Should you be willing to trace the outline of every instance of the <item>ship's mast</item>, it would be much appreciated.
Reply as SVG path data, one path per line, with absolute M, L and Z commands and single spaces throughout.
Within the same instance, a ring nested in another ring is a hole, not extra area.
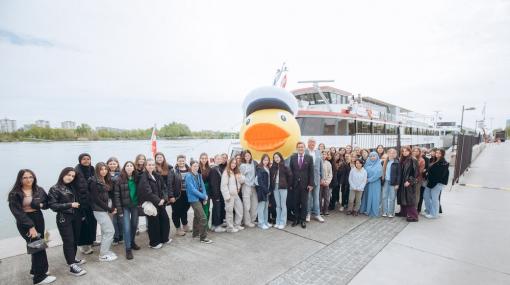
M 282 75 L 284 73 L 288 71 L 287 67 L 285 62 L 281 65 L 283 66 L 279 69 L 277 69 L 274 79 L 273 84 L 273 86 L 277 86 L 278 82 L 279 82 Z

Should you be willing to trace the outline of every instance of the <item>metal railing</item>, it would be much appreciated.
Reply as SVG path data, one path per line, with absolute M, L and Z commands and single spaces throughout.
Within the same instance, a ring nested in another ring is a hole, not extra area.
M 458 181 L 460 177 L 466 170 L 470 166 L 472 159 L 473 147 L 481 142 L 481 136 L 476 136 L 459 134 L 453 139 L 456 143 L 456 153 L 454 171 L 454 176 L 452 181 L 452 185 L 459 182 Z

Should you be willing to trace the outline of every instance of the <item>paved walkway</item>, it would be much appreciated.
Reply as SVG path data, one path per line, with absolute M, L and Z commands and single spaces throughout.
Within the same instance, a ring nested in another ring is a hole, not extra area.
M 383 284 L 413 283 L 418 284 L 510 284 L 510 228 L 510 191 L 471 187 L 455 186 L 452 191 L 444 191 L 442 199 L 445 214 L 438 220 L 421 219 L 419 223 L 408 223 L 401 219 L 353 217 L 338 213 L 328 216 L 324 224 L 311 222 L 306 230 L 288 227 L 285 231 L 250 229 L 234 234 L 211 234 L 214 244 L 204 245 L 189 237 L 174 237 L 174 242 L 157 251 L 147 248 L 135 252 L 135 260 L 127 261 L 124 257 L 122 245 L 113 247 L 120 258 L 115 262 L 103 263 L 97 262 L 97 253 L 87 257 L 88 263 L 83 267 L 90 273 L 78 278 L 68 275 L 61 247 L 49 248 L 48 253 L 51 272 L 59 278 L 55 284 L 265 284 L 365 284 L 376 282 Z M 485 148 L 466 177 L 460 180 L 468 185 L 510 187 L 510 159 L 501 154 L 510 153 L 510 144 Z M 29 258 L 26 254 L 0 260 L 0 284 L 32 284 L 28 274 Z M 147 245 L 146 234 L 142 233 L 137 239 L 140 245 Z

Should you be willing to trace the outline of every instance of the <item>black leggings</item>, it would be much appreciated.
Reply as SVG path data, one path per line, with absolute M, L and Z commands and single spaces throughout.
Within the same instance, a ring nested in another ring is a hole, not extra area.
M 47 276 L 46 272 L 48 271 L 48 261 L 46 252 L 47 251 L 43 250 L 31 255 L 31 266 L 30 273 L 34 275 L 33 280 L 34 284 L 38 283 L 45 279 Z M 28 213 L 24 213 L 33 221 L 36 231 L 44 238 L 45 225 L 44 218 L 42 212 L 38 210 L 38 211 Z M 26 241 L 28 243 L 32 241 L 28 236 L 29 228 L 20 224 L 17 224 L 17 227 L 20 234 Z
M 342 184 L 342 190 L 341 188 L 342 195 L 342 199 L 341 204 L 344 208 L 348 207 L 349 197 L 350 189 L 350 185 L 348 184 Z
M 212 199 L 213 204 L 212 215 L 212 226 L 217 227 L 222 225 L 225 217 L 225 205 L 223 197 L 220 197 L 220 199 Z
M 148 226 L 148 231 L 150 246 L 156 246 L 161 243 L 165 243 L 169 241 L 170 225 L 169 218 L 165 206 L 157 206 L 157 216 L 147 216 Z
M 68 265 L 75 263 L 77 248 L 77 240 L 80 235 L 81 227 L 81 216 L 77 214 L 58 213 L 56 217 L 56 223 L 63 242 L 63 248 L 64 256 Z
M 339 202 L 340 196 L 340 185 L 335 185 L 332 189 L 332 194 L 329 206 L 329 210 L 334 210 L 337 202 Z
M 187 217 L 187 213 L 190 207 L 190 205 L 188 201 L 186 192 L 184 191 L 183 191 L 178 199 L 171 205 L 172 209 L 172 220 L 176 228 L 180 228 L 182 222 L 182 226 L 186 226 L 188 223 Z

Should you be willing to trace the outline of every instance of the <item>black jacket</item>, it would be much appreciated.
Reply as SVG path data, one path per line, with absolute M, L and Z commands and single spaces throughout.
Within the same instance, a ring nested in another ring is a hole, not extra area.
M 390 174 L 390 181 L 389 181 L 391 186 L 395 186 L 400 185 L 400 176 L 401 174 L 399 160 L 397 159 L 395 159 L 391 165 Z M 384 166 L 383 169 L 382 179 L 385 180 L 386 176 L 386 171 L 385 167 L 387 166 Z
M 117 208 L 117 212 L 121 214 L 123 213 L 123 207 L 134 207 L 138 206 L 132 201 L 130 194 L 130 190 L 128 184 L 128 180 L 121 177 L 120 176 L 114 185 L 113 198 L 114 196 L 113 203 L 114 207 Z M 133 177 L 136 186 L 138 181 L 138 179 L 135 174 Z M 137 191 L 138 192 L 138 188 Z
M 428 170 L 428 178 L 427 187 L 429 188 L 433 188 L 439 183 L 446 185 L 448 184 L 449 174 L 449 163 L 445 161 L 447 160 L 442 159 L 432 164 L 431 164 Z
M 344 161 L 341 162 L 336 174 L 337 178 L 337 181 L 339 185 L 348 185 L 349 183 L 348 179 L 350 172 L 351 168 L 349 163 L 347 163 Z
M 416 191 L 414 186 L 417 182 L 418 175 L 420 175 L 417 160 L 413 158 L 409 158 L 400 162 L 400 180 L 399 187 L 397 191 L 397 201 L 399 205 L 409 206 L 413 206 L 417 204 L 416 197 Z M 410 185 L 407 187 L 404 186 L 405 182 L 409 182 Z
M 222 197 L 221 188 L 221 184 L 222 172 L 220 166 L 213 166 L 210 171 L 208 177 L 209 181 L 210 195 L 211 199 L 216 200 L 220 200 Z
M 271 191 L 269 187 L 270 182 L 269 179 L 269 175 L 267 171 L 262 167 L 257 167 L 256 170 L 257 184 L 255 188 L 257 193 L 258 201 L 267 201 L 268 195 Z
M 174 197 L 177 198 L 181 196 L 182 195 L 186 195 L 185 190 L 187 189 L 182 189 L 183 184 L 183 178 L 181 173 L 178 168 L 178 166 L 177 165 L 174 169 L 173 174 L 173 181 L 168 182 L 169 184 L 173 184 L 173 188 L 171 189 L 171 193 L 172 192 L 170 197 Z M 190 173 L 191 171 L 190 167 L 187 164 L 186 167 L 187 172 L 185 173 Z M 169 190 L 169 194 L 170 196 L 170 192 Z
M 301 168 L 299 166 L 299 158 L 297 152 L 291 156 L 290 161 L 289 167 L 293 177 L 292 188 L 294 190 L 301 190 L 305 189 L 309 186 L 314 186 L 314 172 L 313 159 L 309 154 L 304 154 L 303 160 L 303 164 Z
M 141 204 L 146 201 L 152 202 L 154 206 L 157 207 L 161 199 L 167 200 L 168 198 L 166 188 L 166 184 L 163 180 L 161 176 L 155 172 L 153 172 L 153 179 L 148 172 L 143 172 L 137 185 L 137 189 L 139 202 Z
M 278 190 L 275 187 L 276 178 L 276 174 L 279 173 L 279 179 L 278 188 L 281 189 L 288 189 L 292 181 L 292 173 L 291 173 L 289 168 L 282 162 L 279 164 L 274 163 L 271 167 L 270 170 L 270 187 L 271 191 Z
M 20 225 L 24 228 L 29 228 L 34 227 L 34 223 L 26 214 L 23 210 L 23 205 L 22 207 L 23 199 L 23 194 L 22 190 L 18 191 L 11 191 L 8 197 L 9 207 L 11 212 L 15 218 L 17 225 Z M 31 205 L 32 208 L 37 210 L 46 209 L 48 208 L 47 199 L 48 201 L 47 195 L 43 188 L 40 187 L 32 194 L 33 198 Z M 43 204 L 42 208 L 40 204 Z
M 74 214 L 74 208 L 70 205 L 74 202 L 78 202 L 78 198 L 73 187 L 68 186 L 64 185 L 56 184 L 49 189 L 48 196 L 48 203 L 49 207 L 55 212 L 59 213 Z
M 108 205 L 109 197 L 110 199 L 109 192 L 113 189 L 111 189 L 105 184 L 101 182 L 95 177 L 91 177 L 89 180 L 90 196 L 90 200 L 92 204 L 92 210 L 94 211 L 109 212 L 113 212 L 114 209 L 113 204 L 111 208 Z
M 84 174 L 81 169 L 80 164 L 78 164 L 75 168 L 76 176 L 73 182 L 73 186 L 76 191 L 78 195 L 78 200 L 80 204 L 80 208 L 85 209 L 90 208 L 91 206 L 89 186 L 89 182 L 88 179 L 86 179 Z M 95 172 L 94 171 L 94 167 L 90 166 L 92 175 L 91 178 Z

